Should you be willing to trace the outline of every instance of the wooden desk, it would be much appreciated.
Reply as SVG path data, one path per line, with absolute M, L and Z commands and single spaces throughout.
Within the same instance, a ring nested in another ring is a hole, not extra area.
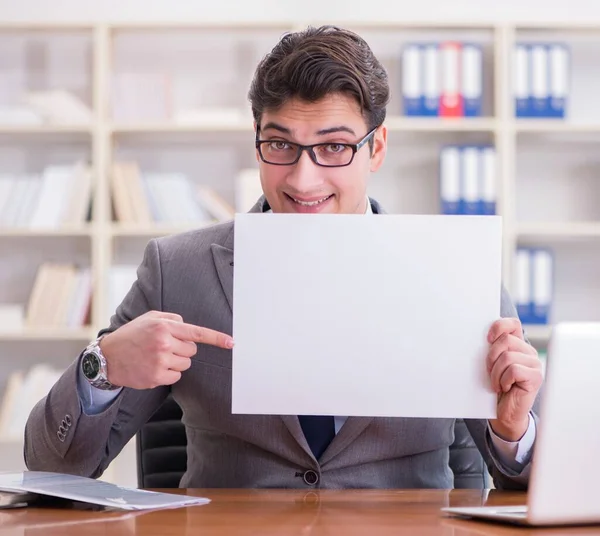
M 529 529 L 447 518 L 440 514 L 439 509 L 444 506 L 524 503 L 525 495 L 521 493 L 486 492 L 463 490 L 320 491 L 316 492 L 272 490 L 178 490 L 189 494 L 208 497 L 213 501 L 207 505 L 152 512 L 99 512 L 63 509 L 35 508 L 0 511 L 0 536 L 151 535 L 169 536 L 173 535 L 282 536 L 289 535 L 308 536 L 329 535 L 333 536 L 382 535 L 407 536 L 475 536 L 540 534 L 600 534 L 600 528 Z

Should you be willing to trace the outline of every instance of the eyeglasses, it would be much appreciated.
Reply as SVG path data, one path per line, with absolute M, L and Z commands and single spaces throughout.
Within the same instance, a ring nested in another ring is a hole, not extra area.
M 375 127 L 356 144 L 336 143 L 322 143 L 310 145 L 303 145 L 278 139 L 270 140 L 258 140 L 259 130 L 258 128 L 255 143 L 260 157 L 263 162 L 274 165 L 295 165 L 299 160 L 303 151 L 307 151 L 312 161 L 316 164 L 323 167 L 343 167 L 351 164 L 355 155 L 373 136 L 378 127 Z

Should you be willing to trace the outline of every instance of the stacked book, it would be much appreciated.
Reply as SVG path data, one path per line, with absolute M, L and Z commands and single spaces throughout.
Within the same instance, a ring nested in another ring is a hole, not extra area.
M 18 102 L 11 106 L 0 106 L 0 124 L 38 126 L 47 124 L 56 125 L 75 125 L 88 126 L 92 124 L 93 114 L 91 108 L 73 92 L 62 89 L 49 89 L 51 90 L 28 91 L 22 93 Z
M 25 325 L 30 328 L 75 328 L 88 324 L 93 282 L 90 269 L 77 267 L 73 264 L 63 264 L 51 262 L 46 262 L 39 265 L 26 309 Z
M 136 161 L 114 162 L 111 177 L 112 197 L 115 217 L 119 222 L 150 225 L 155 223 L 172 224 L 186 224 L 205 223 L 230 220 L 236 211 L 220 196 L 214 190 L 203 185 L 198 185 L 185 174 L 178 172 L 143 172 Z
M 17 370 L 10 374 L 7 380 L 0 408 L 0 437 L 2 442 L 22 442 L 26 423 L 30 413 L 37 402 L 47 395 L 49 391 L 61 375 L 61 371 L 45 364 L 39 364 L 28 370 Z M 16 361 L 19 356 L 14 356 Z
M 108 280 L 108 289 L 106 323 L 108 324 L 112 315 L 114 314 L 120 304 L 131 289 L 137 277 L 137 270 L 138 266 L 133 264 L 116 264 L 109 267 Z
M 89 166 L 81 162 L 74 165 L 66 166 L 51 165 L 45 168 L 41 175 L 11 175 L 6 173 L 0 174 L 0 227 L 36 229 L 56 229 L 61 227 L 81 225 L 87 220 L 90 209 L 92 186 L 92 174 Z

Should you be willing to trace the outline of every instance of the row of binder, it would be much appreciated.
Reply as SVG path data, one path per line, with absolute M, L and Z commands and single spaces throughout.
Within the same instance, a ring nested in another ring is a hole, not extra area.
M 564 43 L 518 43 L 515 48 L 514 69 L 514 84 L 515 112 L 517 117 L 536 118 L 564 118 L 569 94 L 569 73 L 570 56 L 568 48 Z
M 494 147 L 485 145 L 449 145 L 442 148 L 440 154 L 440 168 L 439 173 L 441 210 L 442 214 L 479 215 L 496 215 L 497 186 L 496 171 L 496 152 Z
M 402 76 L 402 90 L 405 116 L 471 117 L 482 116 L 483 77 L 483 64 L 481 47 L 475 44 L 450 41 L 436 43 L 410 43 L 403 49 Z
M 410 43 L 405 46 L 402 55 L 402 90 L 405 116 L 436 117 L 481 117 L 484 83 L 482 50 L 480 45 L 466 42 L 443 41 L 438 43 Z M 565 118 L 569 93 L 570 53 L 566 44 L 558 42 L 520 42 L 515 45 L 513 63 L 515 110 L 516 118 Z
M 551 250 L 544 248 L 535 248 L 519 247 L 515 254 L 515 291 L 514 300 L 520 320 L 524 324 L 548 324 L 551 312 L 553 297 L 553 272 L 554 258 Z

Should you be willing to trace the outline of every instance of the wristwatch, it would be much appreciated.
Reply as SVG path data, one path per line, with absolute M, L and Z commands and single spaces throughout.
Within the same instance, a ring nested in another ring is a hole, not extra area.
M 120 387 L 109 382 L 107 376 L 107 362 L 100 348 L 99 343 L 102 338 L 101 336 L 86 347 L 81 358 L 81 371 L 88 382 L 94 387 L 103 390 L 114 390 Z

